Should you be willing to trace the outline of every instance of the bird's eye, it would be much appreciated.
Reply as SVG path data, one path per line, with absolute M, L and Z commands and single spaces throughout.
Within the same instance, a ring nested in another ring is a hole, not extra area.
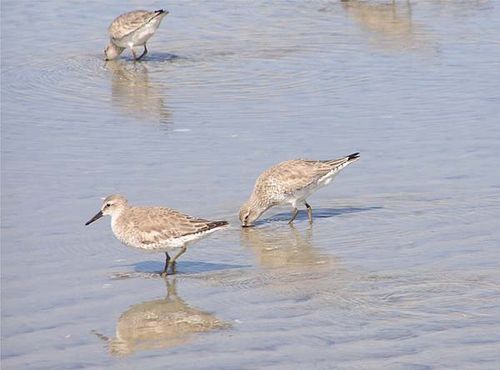
M 107 203 L 106 206 L 106 207 L 110 207 L 111 205 L 111 203 Z

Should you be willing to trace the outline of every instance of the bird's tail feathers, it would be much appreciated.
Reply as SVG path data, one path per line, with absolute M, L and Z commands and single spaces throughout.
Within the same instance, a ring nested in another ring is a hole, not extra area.
M 361 153 L 357 152 L 344 157 L 332 160 L 328 160 L 324 162 L 326 163 L 333 168 L 336 168 L 340 166 L 345 168 L 345 165 L 349 164 L 359 159 L 360 158 L 360 154 Z
M 214 222 L 210 222 L 208 225 L 209 230 L 217 228 L 228 225 L 229 223 L 226 221 L 212 221 Z
M 358 152 L 351 154 L 346 157 L 348 161 L 351 161 L 356 160 L 360 158 L 360 153 Z

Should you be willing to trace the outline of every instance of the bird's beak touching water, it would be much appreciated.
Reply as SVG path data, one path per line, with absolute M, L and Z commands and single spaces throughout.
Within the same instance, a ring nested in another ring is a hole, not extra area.
M 85 227 L 86 226 L 101 218 L 102 216 L 103 218 L 103 214 L 102 211 L 99 211 L 98 213 L 87 222 L 85 223 Z

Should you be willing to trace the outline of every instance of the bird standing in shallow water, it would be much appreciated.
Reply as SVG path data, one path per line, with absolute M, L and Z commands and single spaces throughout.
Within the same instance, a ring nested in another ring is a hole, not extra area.
M 359 159 L 359 153 L 354 153 L 344 157 L 332 160 L 302 160 L 304 159 L 291 160 L 280 163 L 264 171 L 258 178 L 250 198 L 240 209 L 239 218 L 243 226 L 250 226 L 267 210 L 275 205 L 291 204 L 293 208 L 292 217 L 288 223 L 292 223 L 295 219 L 298 213 L 297 205 L 303 204 L 307 207 L 309 222 L 312 223 L 312 208 L 307 202 L 307 198 L 320 188 L 329 184 L 338 173 L 345 167 L 351 163 Z
M 125 13 L 116 18 L 111 24 L 108 29 L 110 39 L 109 43 L 104 52 L 106 61 L 116 59 L 126 48 L 130 49 L 135 60 L 139 60 L 147 54 L 146 42 L 154 35 L 162 20 L 169 12 L 165 10 L 161 9 L 152 12 L 143 10 L 138 10 Z M 143 52 L 138 58 L 133 47 L 144 46 Z
M 165 266 L 162 275 L 167 275 L 169 266 L 174 274 L 176 259 L 185 252 L 188 244 L 228 225 L 227 221 L 212 221 L 195 218 L 172 209 L 160 207 L 134 207 L 129 205 L 127 200 L 122 195 L 111 195 L 104 199 L 100 211 L 84 225 L 88 225 L 106 215 L 111 215 L 111 225 L 114 235 L 125 245 L 146 251 L 157 252 L 165 252 L 166 256 Z M 175 249 L 181 250 L 171 259 L 168 252 Z

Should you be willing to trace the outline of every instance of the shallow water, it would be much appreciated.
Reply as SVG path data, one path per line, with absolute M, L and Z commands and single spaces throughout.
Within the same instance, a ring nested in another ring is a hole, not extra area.
M 170 13 L 150 43 L 146 61 L 134 65 L 127 54 L 117 62 L 102 62 L 106 26 L 120 12 L 140 7 L 161 8 L 163 3 L 120 2 L 115 4 L 46 1 L 30 3 L 2 1 L 2 193 L 1 273 L 2 277 L 2 367 L 7 369 L 132 368 L 219 369 L 379 369 L 497 369 L 500 341 L 500 178 L 497 161 L 500 156 L 500 114 L 499 7 L 495 1 L 374 1 L 262 2 L 242 3 L 185 1 L 167 4 Z M 193 245 L 180 260 L 177 275 L 166 282 L 155 273 L 162 269 L 162 257 L 125 248 L 112 236 L 107 219 L 84 228 L 83 224 L 98 210 L 101 196 L 120 192 L 133 203 L 167 205 L 201 217 L 229 219 L 233 226 Z M 292 228 L 286 224 L 291 210 L 284 208 L 267 213 L 256 229 L 240 230 L 236 214 L 259 173 L 270 165 L 289 158 L 334 158 L 360 150 L 362 159 L 348 168 L 333 183 L 310 198 L 316 221 L 311 228 L 303 211 Z

